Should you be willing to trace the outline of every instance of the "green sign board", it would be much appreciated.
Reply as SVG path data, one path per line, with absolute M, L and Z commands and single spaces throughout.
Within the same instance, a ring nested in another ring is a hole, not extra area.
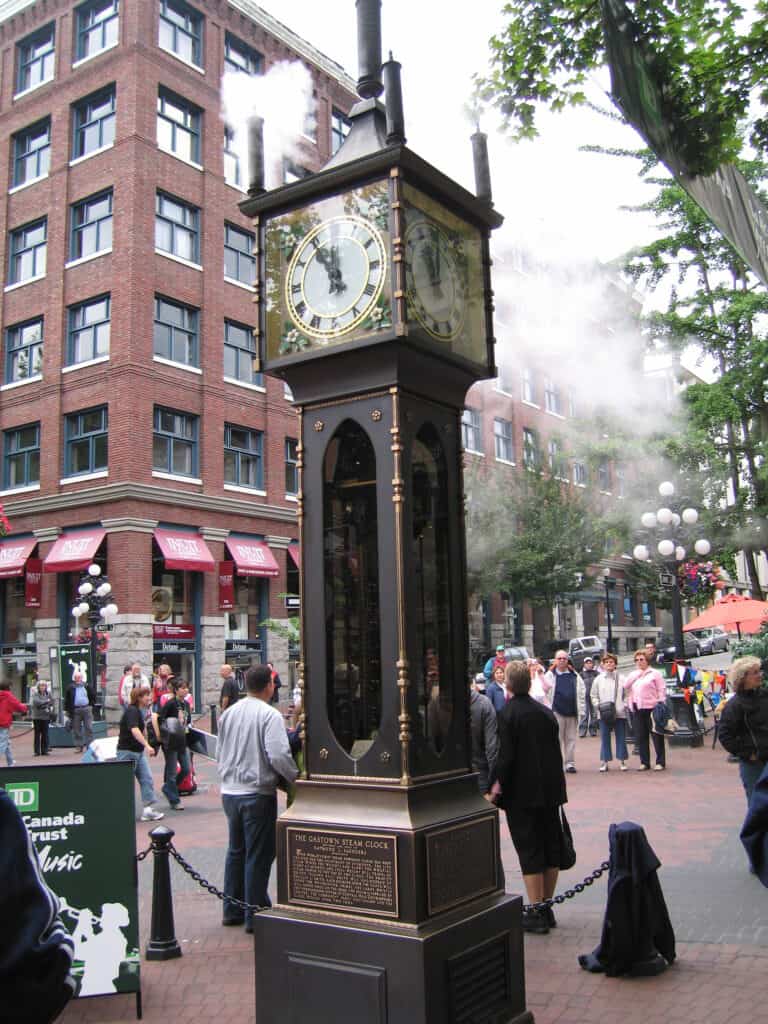
M 17 806 L 37 851 L 44 878 L 61 902 L 61 916 L 75 943 L 73 974 L 78 982 L 78 997 L 140 991 L 138 898 L 135 859 L 134 781 L 132 764 L 117 762 L 104 764 L 36 766 L 3 769 L 0 782 Z
M 86 684 L 96 686 L 91 664 L 91 649 L 89 643 L 71 643 L 60 645 L 58 654 L 61 685 L 61 693 L 62 701 L 68 687 L 73 681 L 74 672 L 78 671 L 82 674 L 83 680 Z

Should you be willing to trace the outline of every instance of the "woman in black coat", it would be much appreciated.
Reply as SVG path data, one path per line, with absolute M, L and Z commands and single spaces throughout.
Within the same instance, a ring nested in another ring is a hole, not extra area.
M 497 778 L 501 788 L 500 806 L 505 810 L 511 837 L 518 855 L 529 902 L 534 905 L 553 896 L 560 868 L 563 842 L 560 807 L 568 801 L 556 718 L 549 709 L 530 697 L 530 672 L 525 662 L 513 661 L 506 666 L 506 686 L 511 695 L 498 717 L 500 749 L 497 765 Z M 527 931 L 545 935 L 556 924 L 551 907 L 544 911 L 523 911 L 523 928 Z

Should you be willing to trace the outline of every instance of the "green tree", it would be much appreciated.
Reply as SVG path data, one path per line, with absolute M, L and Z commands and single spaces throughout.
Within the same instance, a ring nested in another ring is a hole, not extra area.
M 649 74 L 662 88 L 663 116 L 673 127 L 693 173 L 708 172 L 740 152 L 739 124 L 749 116 L 751 103 L 768 104 L 768 86 L 763 72 L 768 54 L 768 0 L 756 0 L 753 20 L 744 17 L 745 4 L 726 0 L 637 0 L 629 5 L 641 37 L 653 52 Z M 536 117 L 542 105 L 556 111 L 588 103 L 586 88 L 589 77 L 606 63 L 601 0 L 510 0 L 503 9 L 509 20 L 503 31 L 491 40 L 492 61 L 490 74 L 480 82 L 481 95 L 498 105 L 514 138 L 532 137 L 537 134 Z M 768 120 L 759 110 L 752 131 L 752 142 L 763 149 L 768 143 Z

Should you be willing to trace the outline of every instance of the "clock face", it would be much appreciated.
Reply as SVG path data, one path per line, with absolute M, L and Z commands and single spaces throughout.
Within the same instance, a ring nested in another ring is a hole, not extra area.
M 320 340 L 338 338 L 353 330 L 364 320 L 380 297 L 386 274 L 386 252 L 381 234 L 369 220 L 353 215 L 342 215 L 327 219 L 312 229 L 297 247 L 289 263 L 285 280 L 285 303 L 288 314 L 297 328 L 305 334 Z
M 437 340 L 450 340 L 456 337 L 463 325 L 465 316 L 466 290 L 465 271 L 457 256 L 457 249 L 462 243 L 430 220 L 414 221 L 406 231 L 405 246 L 407 295 L 414 315 L 428 333 Z

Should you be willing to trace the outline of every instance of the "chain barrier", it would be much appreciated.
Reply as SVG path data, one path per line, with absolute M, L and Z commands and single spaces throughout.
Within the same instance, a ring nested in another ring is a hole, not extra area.
M 527 912 L 534 912 L 544 909 L 549 909 L 555 904 L 561 904 L 579 894 L 601 877 L 610 867 L 610 861 L 603 861 L 598 869 L 593 871 L 583 879 L 583 881 L 575 884 L 572 888 L 567 889 L 562 893 L 543 901 L 531 904 L 525 904 L 522 909 Z
M 189 864 L 171 843 L 168 848 L 171 855 L 176 861 L 184 872 L 190 876 L 196 883 L 222 901 L 226 899 L 228 903 L 249 912 L 256 913 L 270 908 L 259 905 L 251 905 L 246 902 L 227 895 L 207 880 Z
M 149 854 L 152 850 L 152 843 L 146 849 L 136 854 L 136 861 L 139 862 L 143 861 Z

